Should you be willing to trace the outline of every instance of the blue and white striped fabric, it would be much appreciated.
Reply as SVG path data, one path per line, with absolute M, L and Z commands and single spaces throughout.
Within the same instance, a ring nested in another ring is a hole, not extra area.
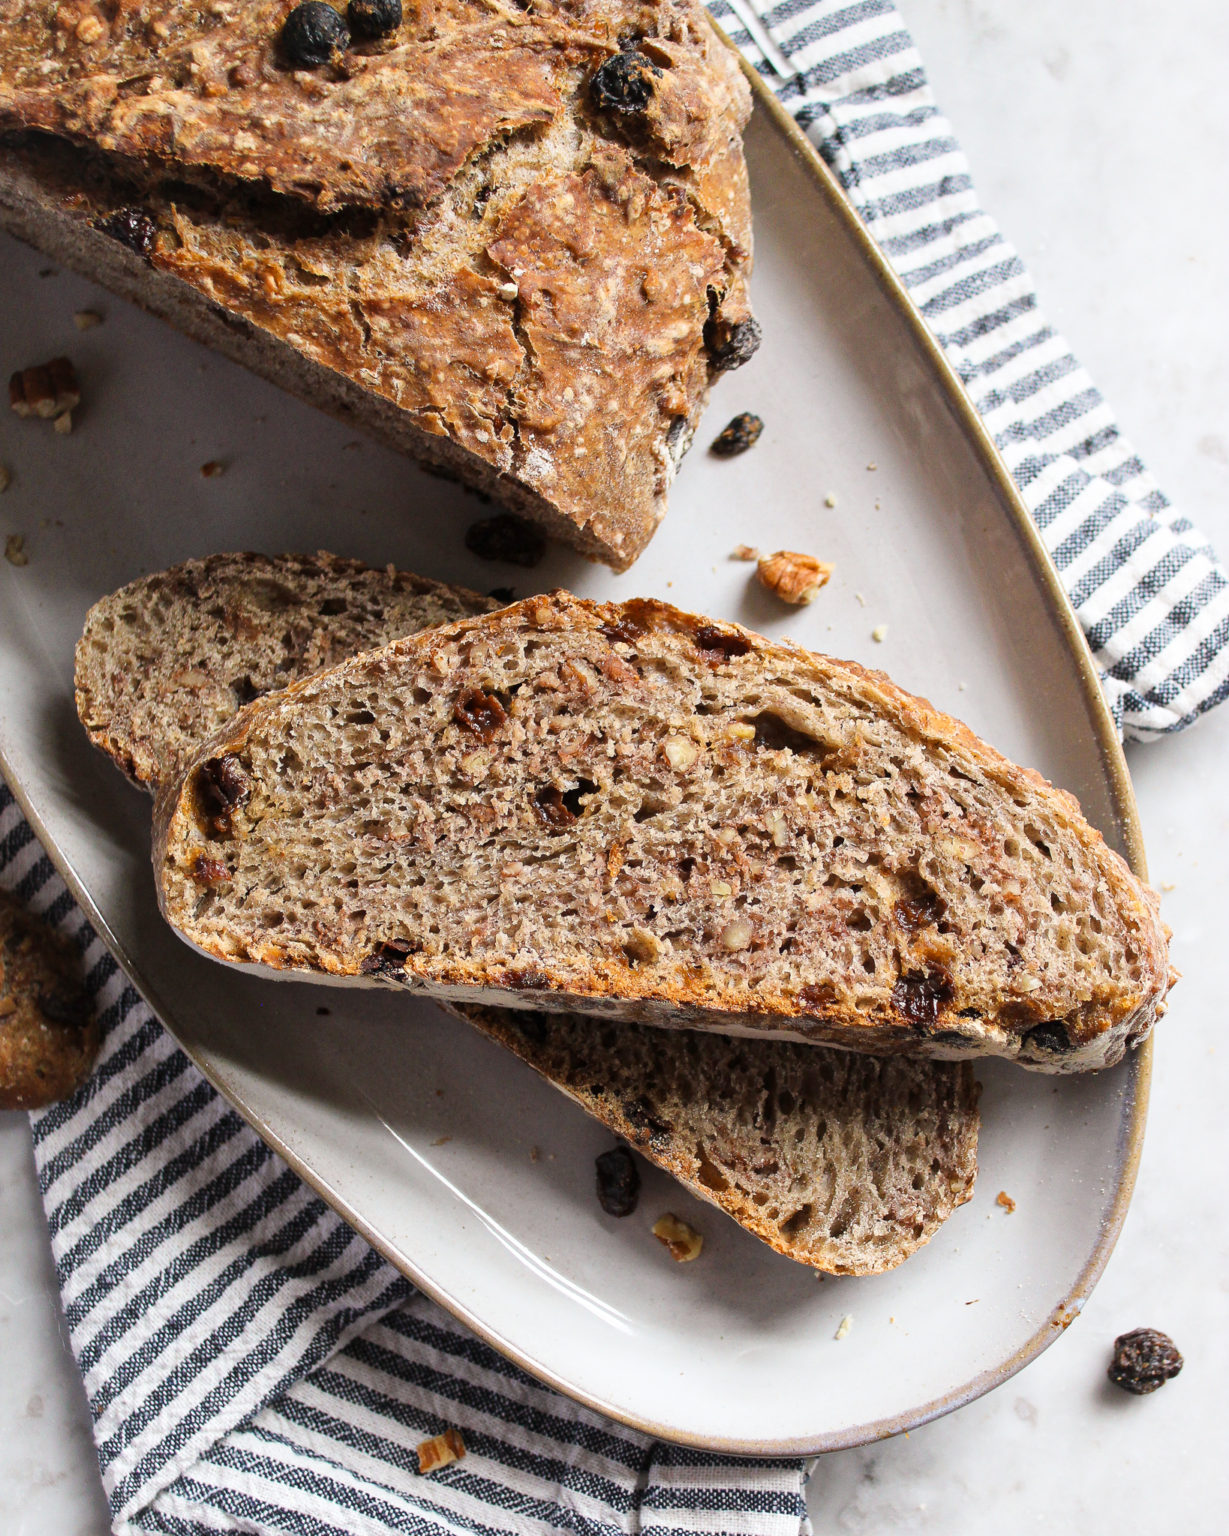
M 1121 731 L 1130 739 L 1148 739 L 1186 726 L 1229 694 L 1229 578 L 1207 542 L 1170 504 L 1119 429 L 1106 402 L 1041 312 L 1029 273 L 978 201 L 965 156 L 934 100 L 916 47 L 891 0 L 711 0 L 709 8 L 789 109 L 837 175 L 868 228 L 904 282 L 980 412 L 1035 519 L 1102 671 L 1102 685 Z
M 32 1117 L 36 1157 L 72 1343 L 92 1406 L 100 1464 L 118 1533 L 200 1536 L 207 1532 L 525 1536 L 665 1536 L 676 1531 L 736 1536 L 799 1536 L 807 1527 L 802 1463 L 713 1457 L 661 1445 L 576 1406 L 514 1368 L 413 1289 L 308 1190 L 217 1096 L 144 1006 L 86 924 L 0 783 L 0 880 L 81 946 L 106 1029 L 99 1070 L 75 1099 Z M 1189 524 L 1173 516 L 1095 389 L 1041 315 L 1026 271 L 977 203 L 964 159 L 933 102 L 913 42 L 887 0 L 795 0 L 753 11 L 750 0 L 714 0 L 713 11 L 775 87 L 836 171 L 942 342 L 1020 483 L 1104 670 L 1106 690 L 1128 735 L 1145 738 L 1184 726 L 1229 693 L 1229 581 Z M 469 1454 L 428 1478 L 416 1474 L 415 1444 L 451 1425 L 461 1429 Z
M 74 1099 L 32 1116 L 34 1149 L 71 1342 L 85 1382 L 103 1478 L 118 1536 L 199 1536 L 217 1532 L 304 1536 L 548 1536 L 561 1531 L 583 1536 L 797 1536 L 808 1531 L 800 1462 L 740 1460 L 681 1450 L 607 1421 L 532 1380 L 418 1293 L 306 1187 L 212 1089 L 143 1004 L 77 908 L 0 780 L 0 887 L 11 890 L 80 948 L 105 1031 L 99 1065 Z M 450 1426 L 461 1429 L 465 1459 L 426 1477 L 418 1475 L 415 1447 Z

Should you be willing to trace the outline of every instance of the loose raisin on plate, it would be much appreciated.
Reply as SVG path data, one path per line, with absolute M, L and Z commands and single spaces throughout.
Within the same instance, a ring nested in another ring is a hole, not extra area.
M 616 1147 L 598 1156 L 595 1161 L 598 1198 L 603 1210 L 608 1214 L 617 1217 L 624 1217 L 633 1213 L 637 1205 L 640 1189 L 640 1175 L 630 1151 L 624 1147 Z
M 93 221 L 94 228 L 116 240 L 137 255 L 148 259 L 153 251 L 157 234 L 155 222 L 147 212 L 137 207 L 124 207 Z
M 750 317 L 730 326 L 715 315 L 704 326 L 704 340 L 709 353 L 711 367 L 717 371 L 730 371 L 742 366 L 754 356 L 762 341 L 762 331 L 758 322 Z
M 629 114 L 641 113 L 649 106 L 662 70 L 644 55 L 634 50 L 620 52 L 604 62 L 595 72 L 590 83 L 591 100 L 598 110 Z
M 306 0 L 291 11 L 284 22 L 279 38 L 281 51 L 286 62 L 294 68 L 311 68 L 335 61 L 351 44 L 350 32 L 338 11 L 321 0 Z
M 1135 1395 L 1145 1395 L 1158 1389 L 1182 1370 L 1184 1361 L 1170 1337 L 1155 1329 L 1141 1327 L 1115 1339 L 1113 1358 L 1107 1372 L 1110 1382 Z
M 366 40 L 375 40 L 389 35 L 401 25 L 403 18 L 402 0 L 348 0 L 347 19 L 351 33 L 356 37 Z
M 503 513 L 476 521 L 467 528 L 464 540 L 466 548 L 480 559 L 501 562 L 531 568 L 540 563 L 546 552 L 546 537 L 540 529 L 526 519 L 515 514 Z
M 760 439 L 764 426 L 762 419 L 753 413 L 743 412 L 731 420 L 711 443 L 710 451 L 717 456 L 732 457 L 747 451 Z

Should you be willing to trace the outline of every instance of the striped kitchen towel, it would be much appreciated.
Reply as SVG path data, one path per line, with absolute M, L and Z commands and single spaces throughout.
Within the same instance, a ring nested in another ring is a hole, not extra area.
M 891 0 L 781 0 L 711 0 L 709 9 L 795 117 L 834 172 L 916 303 L 990 430 L 1052 557 L 1101 670 L 1104 691 L 1122 734 L 1146 740 L 1187 725 L 1229 695 L 1229 578 L 1207 542 L 1170 504 L 1119 429 L 1106 402 L 1041 312 L 1029 273 L 978 202 L 966 159 L 933 98 L 918 52 Z
M 610 1422 L 534 1381 L 417 1292 L 299 1180 L 207 1083 L 142 1002 L 74 903 L 0 779 L 0 882 L 80 948 L 105 1032 L 97 1069 L 75 1098 L 31 1116 L 36 1160 L 71 1344 L 84 1379 L 104 1483 L 119 1536 L 201 1536 L 213 1532 L 301 1536 L 436 1536 L 666 1536 L 686 1532 L 794 1536 L 809 1529 L 798 1460 L 750 1461 L 678 1449 Z M 461 1431 L 465 1458 L 426 1477 L 418 1474 L 417 1445 L 451 1427 Z
M 639 1536 L 691 1532 L 792 1536 L 807 1530 L 801 1462 L 740 1460 L 675 1449 L 601 1419 L 525 1376 L 412 1288 L 307 1189 L 212 1090 L 145 1007 L 85 922 L 0 783 L 0 880 L 80 945 L 106 1029 L 99 1069 L 75 1099 L 32 1117 L 35 1152 L 71 1341 L 86 1383 L 103 1477 L 118 1532 L 194 1536 L 209 1532 L 522 1536 Z M 1095 389 L 1042 318 L 1023 266 L 976 203 L 965 162 L 932 101 L 915 48 L 887 0 L 791 0 L 769 9 L 744 0 L 714 0 L 713 10 L 810 134 L 913 293 L 994 434 L 1046 539 L 1104 671 L 1106 690 L 1128 735 L 1146 738 L 1185 725 L 1229 692 L 1229 586 L 1211 551 L 1169 507 L 1119 432 Z M 417 1473 L 415 1445 L 449 1426 L 461 1430 L 467 1456 L 425 1478 Z

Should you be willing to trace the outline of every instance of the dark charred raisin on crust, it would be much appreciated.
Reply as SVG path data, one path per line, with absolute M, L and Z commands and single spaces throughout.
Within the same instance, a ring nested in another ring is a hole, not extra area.
M 562 830 L 574 824 L 578 818 L 575 813 L 565 802 L 563 792 L 556 786 L 548 786 L 538 791 L 533 800 L 534 811 L 538 819 L 543 825 L 552 830 Z
M 912 971 L 899 977 L 892 990 L 892 1001 L 897 1010 L 913 1028 L 928 1033 L 937 1022 L 943 1007 L 954 997 L 954 986 L 951 976 L 940 967 L 935 967 L 928 972 Z
M 37 1010 L 49 1023 L 74 1029 L 86 1029 L 92 1020 L 93 1011 L 88 997 L 81 991 L 45 990 L 38 993 L 35 999 Z
M 453 719 L 464 728 L 489 744 L 507 718 L 504 706 L 496 694 L 480 688 L 470 688 L 460 693 L 453 707 Z
M 653 1143 L 669 1136 L 673 1130 L 672 1125 L 654 1114 L 646 1102 L 641 1098 L 622 1100 L 620 1107 L 631 1128 L 631 1138 L 639 1143 L 648 1142 Z
M 1181 1372 L 1185 1361 L 1169 1336 L 1155 1329 L 1141 1327 L 1115 1339 L 1113 1357 L 1107 1371 L 1109 1380 L 1124 1390 L 1135 1395 L 1146 1395 L 1158 1389 Z
M 732 457 L 748 451 L 759 439 L 764 429 L 763 419 L 751 412 L 743 412 L 733 418 L 720 432 L 710 446 L 710 452 L 719 457 Z
M 215 838 L 229 837 L 233 829 L 233 811 L 251 795 L 251 785 L 238 760 L 232 753 L 205 761 L 197 771 L 195 783 L 197 809 L 208 835 Z
M 291 11 L 284 22 L 278 38 L 278 49 L 283 62 L 291 68 L 311 68 L 338 61 L 351 44 L 350 32 L 338 11 L 321 0 L 306 0 Z
M 361 960 L 359 968 L 362 974 L 403 980 L 405 966 L 409 957 L 422 947 L 415 941 L 402 938 L 396 938 L 382 943 Z
M 151 257 L 156 243 L 157 226 L 149 213 L 138 207 L 125 207 L 93 220 L 93 228 L 119 242 L 135 254 L 147 260 Z
M 606 60 L 595 72 L 590 81 L 590 99 L 598 111 L 612 111 L 622 115 L 631 115 L 644 112 L 652 100 L 662 69 L 636 50 L 625 50 Z
M 505 972 L 502 984 L 513 990 L 546 990 L 552 987 L 551 978 L 545 973 L 534 969 L 527 968 Z
M 737 632 L 724 630 L 712 625 L 703 625 L 695 631 L 695 644 L 703 651 L 718 656 L 725 661 L 746 655 L 752 648 L 750 640 Z
M 599 1155 L 595 1160 L 597 1195 L 603 1211 L 614 1217 L 625 1217 L 635 1212 L 640 1192 L 640 1175 L 630 1151 L 624 1147 L 617 1147 Z
M 762 341 L 762 329 L 756 320 L 748 318 L 730 325 L 717 314 L 707 320 L 703 333 L 712 369 L 718 372 L 731 371 L 742 366 L 754 356 Z
M 358 39 L 373 40 L 388 36 L 401 25 L 403 18 L 402 0 L 348 0 L 347 19 L 351 33 Z
M 625 616 L 612 623 L 599 626 L 599 631 L 611 644 L 622 643 L 633 645 L 645 634 L 646 630 L 632 618 Z
M 1022 1038 L 1022 1045 L 1027 1050 L 1047 1056 L 1063 1055 L 1070 1052 L 1073 1048 L 1069 1033 L 1063 1022 L 1058 1020 L 1048 1020 L 1029 1029 Z
M 511 564 L 526 568 L 536 567 L 545 556 L 547 544 L 545 534 L 536 526 L 524 518 L 512 513 L 501 513 L 489 518 L 477 520 L 468 527 L 464 537 L 465 547 L 480 559 Z
M 836 1001 L 836 993 L 834 988 L 826 984 L 808 984 L 800 989 L 796 998 L 799 1008 L 808 1013 L 822 1013 L 831 1008 Z

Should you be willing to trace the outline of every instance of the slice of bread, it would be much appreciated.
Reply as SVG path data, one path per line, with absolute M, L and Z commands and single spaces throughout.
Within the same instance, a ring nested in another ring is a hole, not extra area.
M 563 0 L 549 5 L 477 0 L 410 8 L 391 37 L 353 44 L 329 64 L 293 68 L 280 32 L 289 6 L 281 0 L 211 10 L 154 0 L 109 20 L 49 21 L 46 0 L 9 0 L 0 34 L 0 224 L 308 400 L 539 521 L 549 533 L 622 570 L 640 554 L 666 509 L 668 487 L 717 374 L 747 360 L 759 339 L 745 292 L 751 264 L 750 206 L 741 135 L 752 100 L 734 52 L 720 41 L 697 0 Z
M 270 557 L 246 551 L 194 560 L 136 580 L 90 608 L 75 657 L 76 707 L 90 739 L 131 778 L 154 792 L 193 750 L 252 700 L 357 654 L 421 630 L 496 608 L 495 601 L 466 589 L 324 553 Z
M 516 1009 L 446 1005 L 518 1056 L 695 1194 L 713 1203 L 777 1251 L 829 1274 L 870 1275 L 892 1269 L 929 1240 L 951 1213 L 971 1197 L 976 1168 L 978 1088 L 970 1064 L 930 1062 L 900 1056 L 881 1058 L 781 1041 L 746 1039 Z
M 600 606 L 559 592 L 393 643 L 252 704 L 202 748 L 157 807 L 154 862 L 163 912 L 182 937 L 217 959 L 336 980 L 405 985 L 451 1001 L 522 1006 L 957 1059 L 995 1053 L 1048 1072 L 1109 1066 L 1152 1027 L 1171 981 L 1157 899 L 1084 820 L 1074 799 L 981 743 L 966 727 L 874 673 L 646 600 Z
M 913 1253 L 973 1191 L 978 1133 L 977 1090 L 970 1065 L 896 1057 L 885 1060 L 791 1044 L 620 1024 L 616 1033 L 588 1017 L 449 1005 L 479 1031 L 512 1050 L 603 1124 L 786 1256 L 834 1274 L 869 1274 L 892 1268 Z M 387 568 L 375 569 L 330 555 L 269 557 L 240 553 L 196 561 L 136 581 L 91 608 L 77 653 L 77 704 L 92 739 L 131 777 L 154 792 L 253 693 L 288 685 L 349 649 L 360 652 L 466 611 L 491 608 L 491 600 Z

